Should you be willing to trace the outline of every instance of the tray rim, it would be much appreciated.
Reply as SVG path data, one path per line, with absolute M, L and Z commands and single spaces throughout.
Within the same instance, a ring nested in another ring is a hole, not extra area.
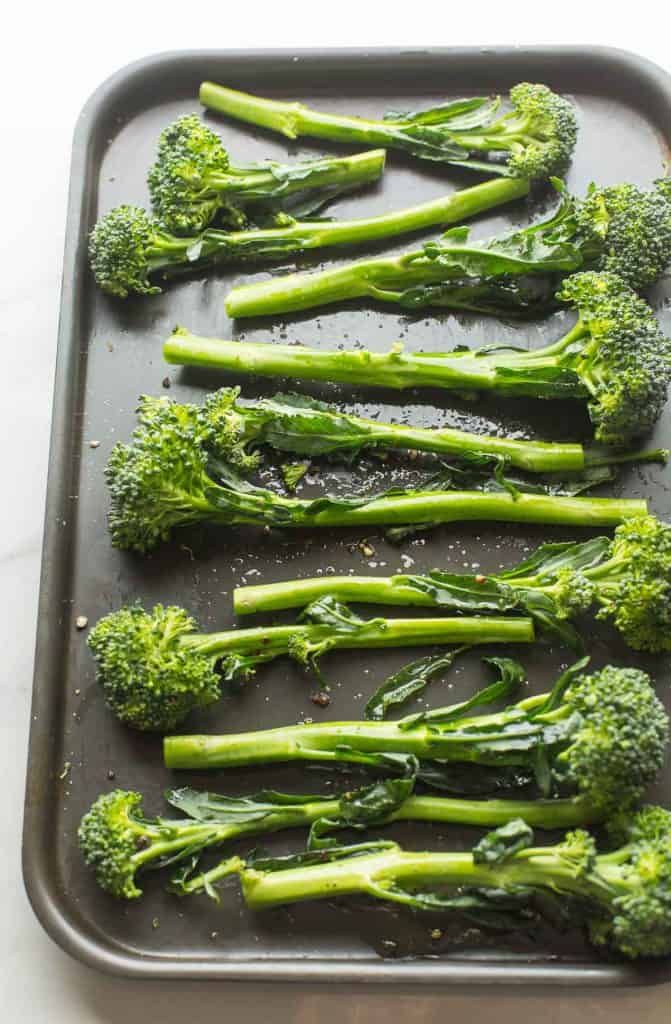
M 49 879 L 45 808 L 55 765 L 51 753 L 56 739 L 48 729 L 59 697 L 49 678 L 55 674 L 53 652 L 63 640 L 58 615 L 53 613 L 55 595 L 60 593 L 68 571 L 70 540 L 63 544 L 63 521 L 76 516 L 68 480 L 75 453 L 75 431 L 70 429 L 83 370 L 76 341 L 76 315 L 84 278 L 76 272 L 86 240 L 86 208 L 92 184 L 86 167 L 95 124 L 116 92 L 131 85 L 133 79 L 187 61 L 276 62 L 333 63 L 394 61 L 409 65 L 418 58 L 436 63 L 449 59 L 467 62 L 486 53 L 492 64 L 505 60 L 565 60 L 580 64 L 594 60 L 617 65 L 624 72 L 644 80 L 671 109 L 671 75 L 655 63 L 626 49 L 604 46 L 538 44 L 529 46 L 377 47 L 314 48 L 192 49 L 163 51 L 128 63 L 103 81 L 87 99 L 76 122 L 72 142 L 50 440 L 27 765 L 22 848 L 22 869 L 25 889 L 33 911 L 47 934 L 62 950 L 85 965 L 112 975 L 139 979 L 242 980 L 318 983 L 473 984 L 523 984 L 605 986 L 641 986 L 671 982 L 671 958 L 642 971 L 633 964 L 587 962 L 430 960 L 364 960 L 288 958 L 194 958 L 170 955 L 153 957 L 115 947 L 84 933 L 63 909 L 64 893 L 54 891 Z

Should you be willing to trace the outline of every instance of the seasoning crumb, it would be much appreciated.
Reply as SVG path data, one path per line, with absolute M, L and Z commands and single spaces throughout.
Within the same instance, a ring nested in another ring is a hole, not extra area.
M 72 765 L 70 761 L 65 761 L 61 772 L 58 777 L 60 780 L 64 780 L 68 775 L 71 771 Z
M 441 939 L 443 935 L 443 931 L 439 928 L 435 928 L 431 930 L 430 936 L 432 940 L 437 941 Z
M 107 343 L 107 348 L 110 353 L 114 351 L 114 347 L 112 343 L 110 342 Z
M 75 621 L 75 626 L 77 630 L 82 630 L 86 628 L 88 624 L 88 617 L 83 615 L 78 615 Z
M 100 445 L 100 441 L 98 440 L 91 440 L 89 443 L 89 447 L 93 449 L 97 449 Z
M 116 779 L 116 773 L 113 769 L 109 769 L 106 774 L 107 780 L 112 781 Z
M 77 688 L 73 691 L 75 696 L 80 696 L 81 692 L 81 688 Z
M 155 930 L 159 928 L 159 919 L 156 917 L 152 919 L 152 928 Z
M 383 939 L 381 944 L 384 949 L 388 951 L 394 951 L 398 949 L 398 944 L 395 940 L 387 939 Z
M 171 383 L 170 379 L 167 375 L 162 381 L 162 387 L 166 389 L 168 389 L 171 387 Z
M 375 555 L 375 550 L 371 544 L 365 540 L 359 543 L 359 549 L 361 553 L 364 557 L 369 558 Z
M 320 692 L 315 692 L 310 695 L 310 699 L 316 706 L 325 707 L 329 706 L 331 699 L 329 695 L 326 691 L 318 691 Z
M 487 577 L 482 574 L 477 574 L 475 577 L 475 582 L 479 584 L 483 584 L 486 582 L 486 578 Z
M 210 940 L 215 941 L 218 937 L 218 931 L 212 931 L 210 935 Z

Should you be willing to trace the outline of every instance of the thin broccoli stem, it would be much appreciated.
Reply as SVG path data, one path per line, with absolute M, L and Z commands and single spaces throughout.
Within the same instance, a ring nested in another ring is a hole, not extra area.
M 412 904 L 412 890 L 425 892 L 435 886 L 478 887 L 514 890 L 520 887 L 544 888 L 572 894 L 609 904 L 609 890 L 607 885 L 594 880 L 595 872 L 584 878 L 551 847 L 525 851 L 500 865 L 476 864 L 470 853 L 408 852 L 395 847 L 381 852 L 352 857 L 321 864 L 269 871 L 238 866 L 245 902 L 255 910 L 311 899 L 330 898 L 361 893 L 385 900 Z M 613 867 L 608 874 L 619 880 L 621 872 Z
M 585 451 L 582 444 L 562 444 L 544 441 L 524 440 L 520 441 L 505 437 L 495 437 L 485 434 L 473 434 L 447 427 L 440 429 L 404 426 L 320 410 L 319 416 L 312 421 L 296 410 L 297 431 L 307 439 L 312 432 L 320 434 L 323 420 L 329 417 L 335 428 L 327 437 L 333 451 L 350 451 L 353 443 L 358 446 L 369 445 L 459 457 L 476 453 L 503 459 L 512 466 L 534 473 L 559 472 L 580 472 L 585 469 Z M 260 440 L 286 451 L 282 439 L 268 439 L 264 436 L 267 425 L 273 426 L 272 436 L 285 435 L 284 425 L 291 413 L 282 413 L 275 422 L 271 412 L 259 429 Z M 337 427 L 344 423 L 351 424 L 351 435 L 341 428 L 338 434 Z M 605 454 L 599 465 L 607 465 Z M 240 414 L 245 417 L 245 408 Z M 290 442 L 287 451 L 292 451 Z
M 430 353 L 409 353 L 398 347 L 386 353 L 378 353 L 365 350 L 334 351 L 311 349 L 306 347 L 252 342 L 238 342 L 198 336 L 179 326 L 164 343 L 163 353 L 167 363 L 205 367 L 237 374 L 285 377 L 294 380 L 319 380 L 356 385 L 377 386 L 400 390 L 418 387 L 436 387 L 452 390 L 494 391 L 511 396 L 532 394 L 541 398 L 587 397 L 587 391 L 576 374 L 572 383 L 564 377 L 560 384 L 534 377 L 534 371 L 558 366 L 562 351 L 570 341 L 579 336 L 577 327 L 548 349 L 519 353 L 506 352 L 478 355 L 474 352 Z M 529 374 L 520 381 L 505 378 L 498 372 L 500 368 L 529 369 Z
M 234 288 L 226 298 L 226 311 L 232 318 L 271 315 L 298 311 L 367 296 L 382 302 L 397 303 L 409 288 L 477 276 L 464 272 L 464 260 L 470 255 L 482 257 L 482 251 L 468 245 L 450 244 L 449 253 L 445 252 L 440 259 L 431 259 L 421 250 L 407 252 L 395 257 L 373 257 L 316 272 L 296 273 Z M 540 270 L 545 273 L 575 271 L 583 261 L 570 254 L 541 263 Z M 538 273 L 539 265 L 522 262 L 519 257 L 511 257 L 506 268 L 510 274 Z M 449 307 L 449 301 L 443 296 L 440 305 Z M 502 266 L 494 276 L 502 277 L 504 271 Z
M 333 576 L 238 587 L 233 592 L 234 612 L 241 615 L 303 607 L 324 596 L 331 595 L 340 601 L 404 606 L 435 607 L 436 603 L 430 595 L 415 588 L 404 585 L 402 576 L 379 578 L 367 576 Z
M 553 800 L 512 800 L 490 799 L 485 800 L 459 799 L 427 795 L 409 797 L 385 819 L 376 823 L 379 827 L 396 821 L 415 821 L 464 825 L 476 827 L 497 827 L 517 818 L 523 818 L 532 828 L 547 829 L 562 829 L 582 827 L 600 821 L 603 814 L 583 797 L 562 798 Z M 318 820 L 329 819 L 337 828 L 341 809 L 339 800 L 316 800 L 306 804 L 284 807 L 259 820 L 228 826 L 228 835 L 221 829 L 221 841 L 243 835 L 260 834 L 309 825 Z M 221 862 L 208 871 L 199 874 L 183 885 L 181 891 L 185 894 L 199 892 L 213 885 L 230 872 L 224 866 L 226 862 Z M 342 821 L 341 827 L 347 827 L 347 821 Z
M 437 619 L 377 619 L 363 624 L 358 630 L 339 634 L 329 625 L 301 625 L 260 627 L 207 634 L 188 634 L 179 638 L 180 646 L 196 650 L 201 654 L 223 657 L 231 652 L 271 658 L 289 651 L 297 640 L 304 640 L 309 646 L 327 643 L 329 649 L 341 648 L 348 649 L 382 648 L 401 646 L 462 643 L 531 642 L 533 638 L 533 623 L 528 619 L 482 618 L 441 618 Z
M 298 221 L 288 227 L 236 231 L 230 232 L 208 228 L 201 235 L 177 239 L 167 235 L 158 235 L 150 254 L 149 265 L 151 273 L 184 270 L 185 265 L 199 266 L 222 262 L 250 259 L 281 260 L 292 254 L 319 248 L 381 240 L 433 226 L 455 223 L 528 194 L 530 185 L 528 179 L 510 178 L 497 178 L 415 206 L 364 219 L 337 221 Z
M 221 86 L 211 82 L 203 82 L 200 87 L 199 100 L 207 109 L 280 133 L 291 140 L 303 135 L 339 142 L 386 146 L 393 145 L 394 137 L 403 126 L 403 122 L 390 122 L 315 111 L 300 103 L 267 99 Z
M 386 151 L 378 149 L 346 157 L 320 158 L 303 162 L 288 170 L 301 170 L 301 175 L 287 175 L 284 180 L 270 169 L 239 169 L 232 168 L 230 172 L 212 173 L 207 174 L 207 188 L 223 195 L 241 195 L 248 199 L 264 198 L 280 189 L 283 196 L 308 189 L 337 185 L 354 186 L 378 179 L 384 170 Z
M 515 748 L 514 741 L 505 749 L 483 749 L 483 743 L 492 744 L 498 735 L 495 728 L 504 729 L 511 719 L 511 713 L 502 712 L 497 715 L 479 716 L 477 720 L 483 731 L 464 732 L 473 719 L 463 720 L 438 726 L 421 724 L 407 730 L 395 722 L 334 722 L 300 725 L 262 731 L 225 735 L 182 735 L 164 737 L 164 761 L 168 768 L 194 770 L 236 767 L 287 761 L 363 762 L 366 756 L 387 753 L 411 754 L 421 759 L 499 766 L 525 766 L 533 762 L 534 750 Z M 542 732 L 542 725 L 529 722 L 524 725 L 527 736 Z M 519 723 L 520 713 L 515 711 L 514 720 Z

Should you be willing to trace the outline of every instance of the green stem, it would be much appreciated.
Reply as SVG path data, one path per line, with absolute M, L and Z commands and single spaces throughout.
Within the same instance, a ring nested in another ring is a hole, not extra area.
M 346 157 L 334 158 L 320 158 L 280 168 L 289 172 L 284 181 L 269 169 L 231 171 L 227 174 L 207 175 L 207 189 L 222 195 L 242 196 L 248 199 L 263 199 L 272 194 L 281 186 L 281 195 L 287 195 L 304 190 L 339 185 L 351 187 L 378 179 L 383 173 L 386 155 L 385 149 L 377 149 Z M 300 175 L 292 176 L 290 172 L 300 170 Z
M 207 634 L 190 634 L 180 638 L 180 645 L 201 653 L 222 656 L 233 652 L 271 658 L 288 652 L 296 639 L 303 639 L 309 644 L 318 645 L 327 641 L 330 649 L 356 649 L 397 647 L 401 646 L 464 643 L 532 642 L 534 637 L 532 621 L 527 619 L 485 618 L 461 618 L 415 619 L 375 619 L 350 632 L 336 633 L 332 626 L 321 624 L 260 627 Z
M 314 865 L 275 871 L 264 871 L 244 867 L 240 872 L 244 898 L 250 907 L 257 910 L 303 900 L 335 897 L 360 893 L 383 899 L 394 900 L 413 890 L 426 891 L 436 886 L 479 887 L 509 890 L 522 886 L 543 887 L 584 896 L 590 895 L 594 887 L 589 881 L 576 876 L 575 868 L 564 864 L 551 848 L 523 852 L 524 856 L 514 857 L 502 865 L 481 865 L 475 863 L 470 853 L 406 852 L 397 847 L 390 850 Z
M 323 596 L 331 595 L 340 601 L 404 606 L 435 607 L 435 602 L 428 593 L 424 593 L 415 588 L 403 585 L 403 577 L 334 576 L 308 579 L 297 579 L 269 584 L 236 587 L 233 594 L 234 610 L 237 615 L 242 615 L 304 607 Z
M 410 353 L 397 346 L 385 354 L 361 350 L 327 351 L 298 346 L 251 342 L 238 342 L 198 336 L 179 326 L 164 343 L 163 353 L 167 363 L 205 367 L 237 374 L 285 377 L 294 380 L 318 380 L 355 385 L 378 386 L 399 390 L 418 387 L 436 387 L 457 391 L 472 390 L 495 391 L 508 395 L 528 394 L 531 389 L 528 383 L 502 379 L 496 367 L 539 369 L 556 366 L 556 359 L 550 356 L 544 363 L 545 351 L 527 353 L 480 356 L 472 352 L 440 353 Z M 532 381 L 533 393 L 538 397 L 585 397 L 587 393 L 577 378 L 573 390 L 564 382 L 559 390 L 552 382 Z
M 342 526 L 405 525 L 417 523 L 446 523 L 460 521 L 500 521 L 588 527 L 606 526 L 613 527 L 630 518 L 647 513 L 647 506 L 645 500 L 574 497 L 523 493 L 515 496 L 500 492 L 421 492 L 405 497 L 382 497 L 357 508 L 348 509 L 334 508 L 305 516 L 294 525 L 315 526 Z
M 299 103 L 266 99 L 209 82 L 203 82 L 200 87 L 199 101 L 209 109 L 282 134 L 291 140 L 303 135 L 341 142 L 362 142 L 375 145 L 388 145 L 391 134 L 391 126 L 384 123 L 340 115 L 335 115 L 314 111 Z
M 579 797 L 546 800 L 457 799 L 430 795 L 409 797 L 383 821 L 375 822 L 379 827 L 396 821 L 415 821 L 464 825 L 476 827 L 497 827 L 517 818 L 523 818 L 532 828 L 549 829 L 564 829 L 581 827 L 600 821 L 602 816 L 586 799 Z M 337 823 L 340 810 L 340 800 L 316 800 L 307 804 L 287 805 L 261 819 L 228 826 L 221 830 L 221 841 L 243 835 L 260 834 L 309 825 L 318 820 L 328 819 Z M 198 874 L 184 884 L 182 891 L 186 894 L 200 892 L 215 884 L 231 871 L 226 868 L 228 861 L 222 861 L 208 871 Z M 347 822 L 343 821 L 339 827 L 347 828 Z
M 396 722 L 378 721 L 311 723 L 254 732 L 225 735 L 181 735 L 164 737 L 164 757 L 167 768 L 197 770 L 303 760 L 335 762 L 362 762 L 362 756 L 389 753 L 411 754 L 423 760 L 435 760 L 492 765 L 528 765 L 533 752 L 516 749 L 513 743 L 506 751 L 482 749 L 481 740 L 493 740 L 492 729 L 497 725 L 506 725 L 506 713 L 434 725 L 419 724 L 408 730 Z M 463 729 L 465 721 L 471 726 L 474 721 L 481 724 L 486 731 L 465 733 Z

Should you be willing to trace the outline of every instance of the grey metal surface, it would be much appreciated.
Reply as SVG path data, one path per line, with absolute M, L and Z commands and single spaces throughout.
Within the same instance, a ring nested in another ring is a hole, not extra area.
M 401 336 L 408 346 L 437 349 L 522 335 L 537 344 L 546 331 L 561 330 L 562 315 L 549 326 L 503 327 L 466 318 L 410 318 L 354 306 L 280 324 L 250 323 L 241 334 L 224 318 L 223 297 L 232 283 L 256 276 L 248 271 L 179 281 L 159 297 L 115 303 L 95 291 L 86 268 L 84 237 L 98 214 L 122 201 L 146 202 L 144 178 L 160 128 L 182 112 L 197 110 L 197 82 L 206 77 L 273 95 L 299 96 L 327 107 L 366 113 L 484 89 L 501 89 L 521 78 L 542 80 L 575 96 L 581 119 L 580 141 L 568 186 L 580 192 L 590 180 L 648 182 L 663 171 L 670 96 L 668 77 L 647 63 L 605 50 L 436 51 L 415 56 L 396 52 L 307 54 L 297 63 L 286 54 L 196 53 L 168 55 L 135 64 L 101 87 L 82 114 L 75 142 L 56 388 L 25 824 L 24 871 L 32 904 L 49 933 L 67 950 L 94 966 L 139 977 L 244 977 L 306 980 L 640 982 L 666 979 L 669 964 L 632 967 L 600 960 L 574 936 L 512 946 L 475 941 L 432 946 L 428 937 L 432 922 L 387 911 L 311 905 L 261 916 L 247 913 L 233 885 L 218 908 L 206 900 L 183 904 L 164 894 L 156 878 L 147 881 L 145 900 L 123 907 L 100 894 L 83 866 L 74 839 L 77 820 L 96 794 L 114 785 L 142 789 L 150 814 L 162 808 L 161 791 L 173 780 L 161 765 L 159 741 L 123 730 L 102 706 L 83 636 L 72 627 L 81 613 L 91 620 L 131 599 L 175 601 L 193 610 L 204 628 L 232 623 L 230 590 L 243 579 L 256 582 L 323 570 L 393 572 L 411 558 L 414 568 L 508 565 L 549 531 L 456 527 L 398 549 L 373 537 L 374 557 L 363 558 L 354 534 L 188 534 L 146 561 L 111 550 L 105 528 L 104 464 L 112 444 L 129 436 L 139 393 L 161 393 L 167 377 L 173 398 L 197 398 L 222 379 L 167 370 L 159 352 L 164 335 L 179 321 L 202 333 L 270 340 L 284 337 L 330 346 L 359 344 L 382 349 Z M 342 718 L 360 715 L 363 695 L 404 659 L 402 651 L 334 658 L 326 665 L 335 699 L 325 712 L 308 701 L 312 686 L 298 669 L 284 663 L 265 668 L 244 692 L 189 722 L 189 730 L 225 731 L 289 723 L 308 716 Z M 349 408 L 424 424 L 459 423 L 482 429 L 532 429 L 545 436 L 581 437 L 587 426 L 571 407 L 456 405 L 435 394 L 391 396 L 326 387 L 317 392 L 347 403 Z M 383 186 L 340 201 L 335 214 L 359 216 L 430 197 L 469 179 L 392 156 Z M 319 145 L 291 144 L 215 118 L 210 119 L 238 161 L 320 152 Z M 323 790 L 325 776 L 274 767 L 272 774 L 239 771 L 193 780 L 238 793 L 272 782 L 275 787 Z M 632 496 L 646 494 L 657 513 L 669 515 L 668 476 L 658 469 L 632 470 L 616 488 Z M 469 833 L 398 825 L 392 833 L 409 846 L 467 844 Z M 568 654 L 545 646 L 524 654 L 535 690 L 546 687 Z M 478 232 L 527 219 L 549 200 L 545 195 L 479 223 Z M 605 631 L 594 636 L 594 661 L 635 660 Z M 452 678 L 451 696 L 470 692 L 481 675 L 475 658 Z M 665 696 L 669 678 L 668 660 L 637 660 L 654 671 Z M 273 838 L 272 849 L 296 848 L 301 836 Z M 272 393 L 273 383 L 248 384 L 244 395 Z M 59 778 L 66 761 L 72 763 L 78 786 Z M 323 473 L 329 485 L 346 486 L 340 473 Z M 375 466 L 370 486 L 394 473 Z M 438 684 L 428 695 L 433 704 L 446 697 Z M 657 795 L 670 799 L 668 782 Z M 668 416 L 658 433 L 668 437 Z

